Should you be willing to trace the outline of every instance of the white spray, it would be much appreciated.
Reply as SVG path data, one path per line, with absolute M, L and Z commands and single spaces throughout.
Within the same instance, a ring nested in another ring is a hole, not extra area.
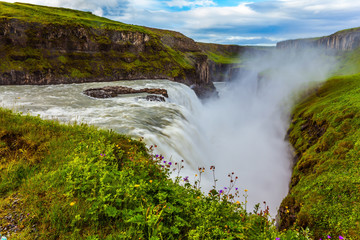
M 228 187 L 229 183 L 228 173 L 234 172 L 239 177 L 238 183 L 242 191 L 248 189 L 248 199 L 250 207 L 257 203 L 267 202 L 273 215 L 274 215 L 282 200 L 286 196 L 291 175 L 292 159 L 290 148 L 285 138 L 290 118 L 291 108 L 297 99 L 296 94 L 317 82 L 322 81 L 328 77 L 334 62 L 330 56 L 326 56 L 318 50 L 311 49 L 301 51 L 291 50 L 276 50 L 265 56 L 257 57 L 249 61 L 248 67 L 252 72 L 227 84 L 219 99 L 208 101 L 199 117 L 204 135 L 204 141 L 208 141 L 207 148 L 203 150 L 208 163 L 216 166 L 216 174 L 219 181 L 217 186 Z

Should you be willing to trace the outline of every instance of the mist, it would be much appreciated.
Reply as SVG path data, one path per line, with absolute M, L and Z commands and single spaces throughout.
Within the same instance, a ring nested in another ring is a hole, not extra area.
M 234 172 L 238 178 L 237 185 L 242 195 L 248 189 L 248 209 L 252 210 L 253 206 L 264 201 L 270 206 L 270 210 L 274 218 L 282 199 L 286 196 L 291 175 L 293 157 L 291 148 L 285 138 L 287 130 L 289 126 L 291 110 L 303 91 L 315 86 L 329 77 L 335 64 L 334 58 L 325 54 L 320 49 L 303 49 L 301 50 L 275 50 L 264 56 L 254 57 L 248 61 L 247 68 L 251 72 L 246 76 L 238 77 L 231 82 L 226 84 L 218 99 L 212 99 L 206 103 L 199 116 L 199 123 L 205 144 L 207 149 L 202 149 L 204 160 L 207 164 L 206 168 L 209 169 L 209 165 L 215 165 L 218 190 L 224 187 L 229 187 L 228 173 Z M 212 181 L 211 172 L 207 176 L 209 185 Z

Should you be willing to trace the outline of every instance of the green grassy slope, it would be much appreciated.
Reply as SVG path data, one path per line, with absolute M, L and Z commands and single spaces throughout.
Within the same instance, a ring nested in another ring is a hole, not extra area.
M 209 60 L 215 62 L 213 63 L 222 64 L 239 64 L 242 62 L 241 55 L 243 52 L 243 47 L 235 45 L 223 45 L 207 43 L 197 43 L 200 47 L 205 53 L 208 57 Z
M 126 24 L 119 22 L 113 21 L 106 18 L 101 17 L 94 15 L 90 12 L 86 12 L 64 8 L 59 8 L 42 6 L 24 3 L 14 3 L 0 2 L 0 17 L 10 19 L 18 19 L 22 20 L 26 22 L 33 22 L 45 24 L 64 24 L 62 25 L 73 24 L 83 25 L 85 26 L 97 28 L 104 28 L 120 30 L 141 32 L 148 33 L 152 33 L 144 27 L 133 25 Z
M 247 214 L 244 209 L 244 204 L 232 199 L 233 194 L 242 195 L 234 189 L 230 192 L 221 193 L 214 190 L 208 195 L 204 195 L 187 180 L 183 181 L 180 177 L 174 181 L 169 179 L 169 171 L 181 169 L 181 163 L 176 164 L 168 162 L 160 156 L 152 154 L 151 149 L 146 149 L 143 143 L 109 131 L 105 131 L 83 125 L 62 125 L 54 121 L 45 121 L 37 117 L 23 116 L 0 108 L 0 233 L 14 239 L 175 239 L 274 239 L 278 237 L 284 239 L 309 239 L 303 235 L 293 231 L 279 233 L 267 220 L 267 209 L 258 210 L 256 214 Z
M 335 77 L 330 78 L 327 82 L 317 89 L 308 97 L 299 103 L 293 110 L 293 118 L 289 132 L 289 139 L 295 150 L 296 160 L 290 185 L 290 193 L 283 201 L 280 209 L 282 221 L 281 229 L 296 227 L 310 227 L 314 234 L 315 239 L 324 238 L 328 235 L 335 237 L 340 235 L 349 239 L 360 239 L 360 160 L 360 123 L 359 119 L 360 115 L 360 48 L 354 51 L 346 52 L 339 58 L 340 66 Z

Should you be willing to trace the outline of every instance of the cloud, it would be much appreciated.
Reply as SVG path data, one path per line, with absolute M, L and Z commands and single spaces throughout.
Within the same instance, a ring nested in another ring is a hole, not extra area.
M 273 43 L 275 39 L 282 39 L 312 37 L 327 35 L 342 29 L 358 27 L 360 22 L 360 0 L 261 0 L 244 2 L 239 0 L 236 6 L 233 1 L 197 0 L 105 0 L 101 1 L 91 0 L 24 0 L 23 2 L 91 11 L 95 14 L 130 24 L 134 24 L 178 31 L 198 41 L 210 42 L 214 40 L 218 43 L 251 44 L 251 40 L 257 45 L 262 38 L 265 44 Z M 247 38 L 256 37 L 252 39 L 231 38 L 231 36 L 238 36 Z M 225 3 L 232 4 L 231 6 L 224 6 Z
M 189 7 L 206 6 L 217 5 L 211 0 L 197 0 L 193 1 L 185 0 L 172 0 L 168 2 L 167 1 L 167 5 L 171 7 L 180 7 L 178 8 Z

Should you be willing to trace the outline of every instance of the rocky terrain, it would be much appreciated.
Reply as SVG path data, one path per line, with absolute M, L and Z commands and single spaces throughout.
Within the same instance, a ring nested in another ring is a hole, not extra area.
M 164 100 L 161 96 L 168 98 L 168 94 L 166 89 L 151 89 L 147 88 L 141 89 L 135 89 L 127 87 L 119 86 L 106 86 L 108 87 L 98 88 L 88 89 L 84 91 L 84 95 L 85 94 L 91 97 L 98 98 L 109 98 L 118 96 L 120 94 L 130 94 L 145 93 L 149 93 L 148 97 L 144 98 L 147 100 L 154 100 L 159 99 Z M 154 96 L 161 95 L 160 98 Z

